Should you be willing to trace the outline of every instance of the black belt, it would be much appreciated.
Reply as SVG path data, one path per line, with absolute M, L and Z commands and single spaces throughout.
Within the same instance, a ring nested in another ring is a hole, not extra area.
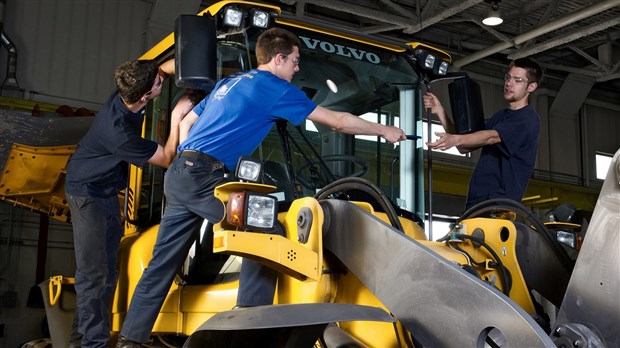
M 194 158 L 198 158 L 206 160 L 210 162 L 214 162 L 218 161 L 217 159 L 209 155 L 199 151 L 193 150 L 182 150 L 180 154 L 179 153 L 179 157 Z
M 209 155 L 199 151 L 193 150 L 182 150 L 179 155 L 179 157 L 188 158 L 196 158 L 200 159 L 205 160 L 208 162 L 213 162 L 212 165 L 212 171 L 214 171 L 220 169 L 224 169 L 225 167 L 223 163 L 217 159 Z

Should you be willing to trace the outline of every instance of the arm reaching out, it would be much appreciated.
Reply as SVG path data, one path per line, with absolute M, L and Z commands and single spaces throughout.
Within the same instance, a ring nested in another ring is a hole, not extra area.
M 432 149 L 438 149 L 444 151 L 452 147 L 456 147 L 460 153 L 467 153 L 476 150 L 482 146 L 489 145 L 501 142 L 499 134 L 494 130 L 483 130 L 468 134 L 456 134 L 454 124 L 445 111 L 441 103 L 434 94 L 428 92 L 423 96 L 424 108 L 430 108 L 432 113 L 436 114 L 447 133 L 439 132 L 434 133 L 440 138 L 433 142 L 426 142 L 427 146 Z
M 390 143 L 394 143 L 406 139 L 404 132 L 399 128 L 393 126 L 389 126 L 367 121 L 357 116 L 346 112 L 338 112 L 319 106 L 317 106 L 313 112 L 308 116 L 308 119 L 325 125 L 330 127 L 334 130 L 344 133 L 354 135 L 373 135 L 380 136 Z
M 444 151 L 456 146 L 460 153 L 467 153 L 486 145 L 492 145 L 501 142 L 501 138 L 496 130 L 490 129 L 492 130 L 483 130 L 468 134 L 452 134 L 440 132 L 434 133 L 440 138 L 433 142 L 427 142 L 426 145 L 432 149 L 438 149 Z

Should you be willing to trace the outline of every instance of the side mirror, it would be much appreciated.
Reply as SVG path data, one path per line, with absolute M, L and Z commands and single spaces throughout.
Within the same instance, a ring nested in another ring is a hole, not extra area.
M 480 87 L 477 83 L 468 76 L 463 77 L 455 79 L 449 86 L 449 91 L 450 101 L 455 129 L 458 134 L 465 134 L 485 129 L 484 121 L 484 117 Z
M 178 87 L 196 89 L 207 91 L 211 91 L 213 88 L 217 79 L 217 54 L 215 20 L 208 16 L 184 15 L 180 15 L 175 22 L 175 31 L 174 35 L 175 43 L 175 83 Z

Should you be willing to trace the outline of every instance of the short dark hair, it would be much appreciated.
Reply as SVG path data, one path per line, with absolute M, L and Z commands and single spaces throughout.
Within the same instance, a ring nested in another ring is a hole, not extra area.
M 527 58 L 518 58 L 511 62 L 510 67 L 517 67 L 526 70 L 526 76 L 529 83 L 535 82 L 539 84 L 541 83 L 543 76 L 543 69 L 534 59 L 525 57 Z
M 115 82 L 121 98 L 127 103 L 135 103 L 144 95 L 152 89 L 154 81 L 158 73 L 158 64 L 152 60 L 135 60 L 126 62 L 119 66 L 115 71 Z
M 273 57 L 280 53 L 287 55 L 292 53 L 294 46 L 300 47 L 300 42 L 297 36 L 288 30 L 280 28 L 272 28 L 265 31 L 259 36 L 256 47 L 256 55 L 258 64 L 267 64 L 271 59 Z

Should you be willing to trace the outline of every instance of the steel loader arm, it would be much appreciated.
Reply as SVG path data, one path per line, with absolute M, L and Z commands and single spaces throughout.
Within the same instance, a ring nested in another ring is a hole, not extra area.
M 437 254 L 415 240 L 401 233 L 353 203 L 337 200 L 323 200 L 321 204 L 326 215 L 324 245 L 373 293 L 424 347 L 483 347 L 488 333 L 493 329 L 501 331 L 509 347 L 556 347 L 551 339 L 529 315 L 509 298 Z
M 564 298 L 560 310 L 552 336 L 556 344 L 577 347 L 620 347 L 620 149 L 613 158 L 600 194 Z

